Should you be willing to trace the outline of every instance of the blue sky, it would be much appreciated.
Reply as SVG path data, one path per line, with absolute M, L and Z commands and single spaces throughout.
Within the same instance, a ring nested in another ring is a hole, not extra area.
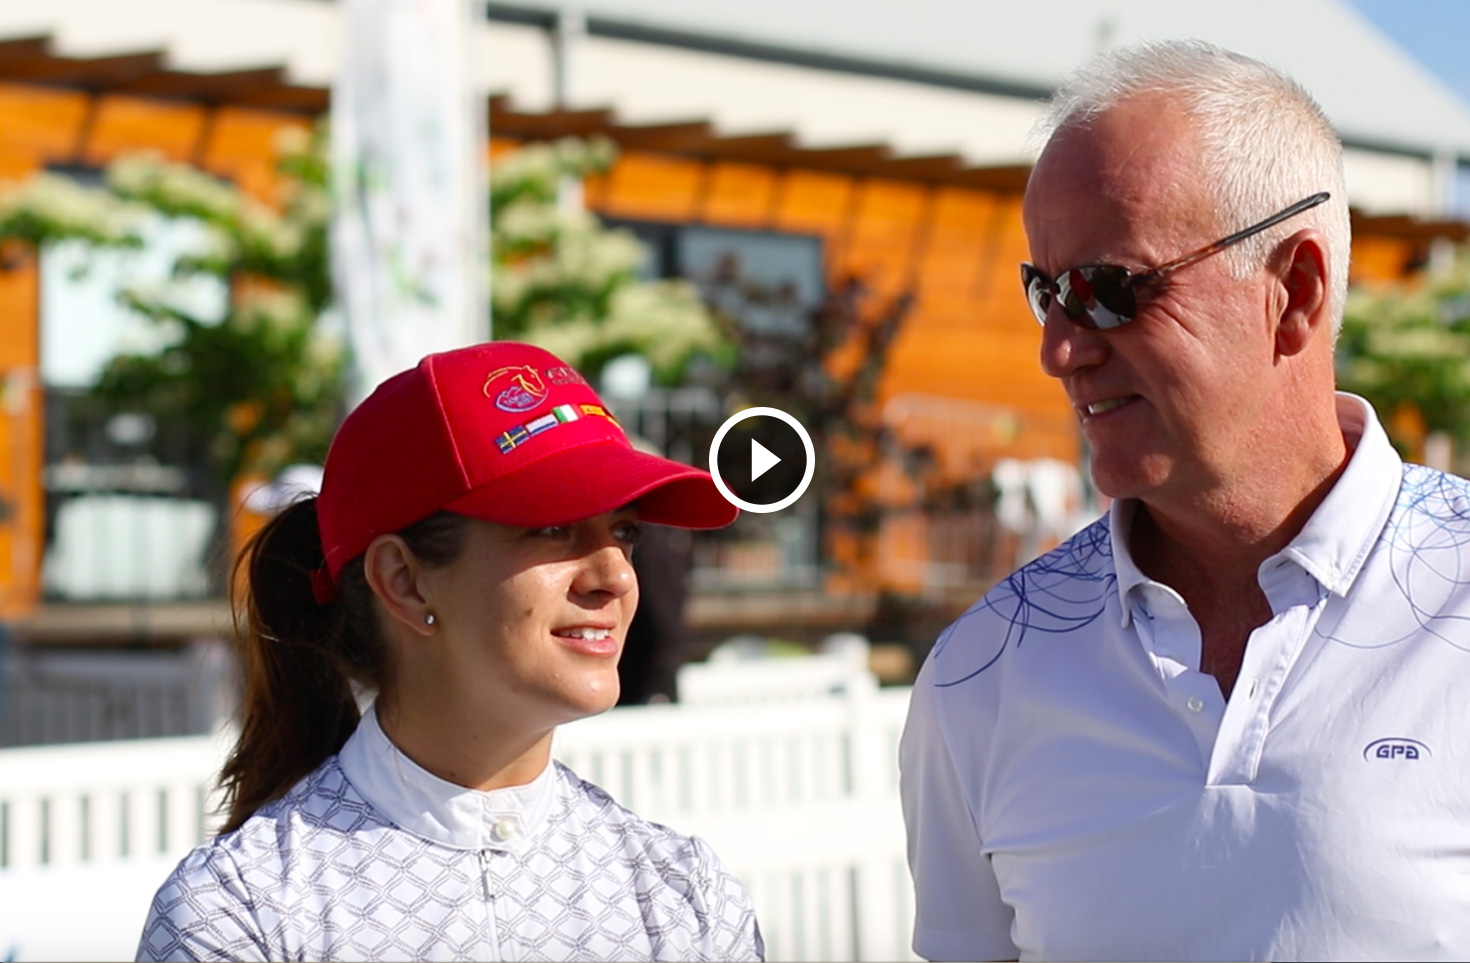
M 1465 0 L 1346 0 L 1347 4 L 1356 9 L 1399 45 L 1408 51 L 1459 95 L 1462 101 L 1470 106 L 1470 3 Z

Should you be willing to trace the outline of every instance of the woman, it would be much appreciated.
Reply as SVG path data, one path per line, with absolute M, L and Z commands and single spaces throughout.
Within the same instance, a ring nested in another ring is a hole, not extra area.
M 222 775 L 229 815 L 223 832 L 184 859 L 155 897 L 139 948 L 139 959 L 759 959 L 764 950 L 748 896 L 704 842 L 642 820 L 549 758 L 556 725 L 606 710 L 618 697 L 616 662 L 639 595 L 630 560 L 640 520 L 690 527 L 718 527 L 736 516 L 705 472 L 637 452 L 582 377 L 547 351 L 503 341 L 440 354 L 389 380 L 349 415 L 333 440 L 319 497 L 295 504 L 271 521 L 246 551 L 249 579 L 242 729 Z M 358 692 L 376 694 L 359 719 Z

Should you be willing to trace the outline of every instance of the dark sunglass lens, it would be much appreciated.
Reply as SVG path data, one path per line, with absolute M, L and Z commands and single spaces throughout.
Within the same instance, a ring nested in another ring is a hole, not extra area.
M 1030 305 L 1033 312 L 1039 322 L 1044 323 L 1052 302 L 1052 295 L 1043 288 L 1037 286 L 1032 289 L 1030 296 Z
M 1046 315 L 1051 305 L 1052 297 L 1049 280 L 1038 270 L 1028 264 L 1022 264 L 1022 277 L 1029 305 L 1038 322 L 1044 324 Z
M 1059 300 L 1064 312 L 1074 323 L 1087 328 L 1095 327 L 1091 316 L 1095 303 L 1094 293 L 1090 269 L 1075 268 L 1066 272 L 1058 279 Z
M 1092 312 L 1093 319 L 1098 328 L 1108 329 L 1117 327 L 1133 319 L 1138 308 L 1135 288 L 1130 283 L 1132 276 L 1127 269 L 1115 266 L 1105 265 L 1092 270 L 1091 275 L 1095 305 Z

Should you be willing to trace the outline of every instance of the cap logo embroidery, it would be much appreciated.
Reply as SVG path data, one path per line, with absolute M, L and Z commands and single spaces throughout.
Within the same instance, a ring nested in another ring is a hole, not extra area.
M 488 375 L 483 390 L 484 394 L 493 400 L 497 408 L 510 413 L 521 413 L 533 409 L 546 399 L 547 389 L 541 377 L 533 367 L 521 365 L 497 369 Z M 507 378 L 512 383 L 497 389 L 496 382 Z
M 567 366 L 552 367 L 545 370 L 546 379 L 550 384 L 558 386 L 571 385 L 586 385 L 587 383 L 583 376 L 574 369 Z

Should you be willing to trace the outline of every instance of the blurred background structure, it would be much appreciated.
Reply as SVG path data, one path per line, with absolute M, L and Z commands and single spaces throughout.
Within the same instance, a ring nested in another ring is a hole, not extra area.
M 1451 468 L 1470 450 L 1470 225 L 1470 108 L 1342 0 L 1204 6 L 1151 0 L 1048 0 L 1024 6 L 932 0 L 834 7 L 805 0 L 696 4 L 660 0 L 475 3 L 469 67 L 492 165 L 488 262 L 495 336 L 538 340 L 593 377 L 627 428 L 672 457 L 703 465 L 714 429 L 738 407 L 775 404 L 802 418 L 819 446 L 817 483 L 797 506 L 713 533 L 673 533 L 665 588 L 687 575 L 687 634 L 659 671 L 721 651 L 800 654 L 834 633 L 861 632 L 867 666 L 896 701 L 937 631 L 1012 567 L 1057 543 L 1104 508 L 1087 484 L 1086 455 L 1064 396 L 1035 363 L 1039 332 L 1018 289 L 1016 264 L 1028 255 L 1018 210 L 1033 150 L 1026 135 L 1059 76 L 1094 51 L 1151 37 L 1198 36 L 1284 66 L 1317 96 L 1344 138 L 1354 221 L 1353 292 L 1340 350 L 1342 384 L 1372 399 L 1405 454 Z M 333 180 L 328 117 L 345 36 L 337 0 L 54 0 L 0 5 L 0 626 L 0 747 L 187 735 L 208 740 L 230 714 L 228 558 L 272 506 L 273 486 L 291 466 L 318 464 L 343 406 L 344 329 L 328 266 Z M 788 934 L 827 926 L 827 939 L 772 943 L 802 959 L 891 955 L 890 942 L 835 933 L 856 924 L 823 908 L 853 898 L 857 862 L 824 882 L 770 883 L 762 898 Z M 104 850 L 72 841 L 19 854 L 93 795 L 54 796 L 33 780 L 27 802 L 0 796 L 0 875 Z M 194 828 L 154 840 L 168 855 L 199 834 L 200 742 L 163 779 L 195 808 L 147 818 Z M 846 787 L 890 784 L 894 755 L 859 760 L 849 733 L 809 758 L 842 768 Z M 821 685 L 801 698 L 807 715 L 851 710 Z M 901 863 L 901 826 L 873 845 Z M 27 957 L 7 944 L 0 901 L 0 956 Z

